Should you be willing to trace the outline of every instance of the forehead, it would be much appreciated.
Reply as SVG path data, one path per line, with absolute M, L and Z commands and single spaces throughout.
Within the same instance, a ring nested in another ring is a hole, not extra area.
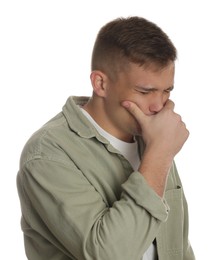
M 152 66 L 147 67 L 138 65 L 133 63 L 122 73 L 122 77 L 127 81 L 134 85 L 144 86 L 148 86 L 149 85 L 153 87 L 159 88 L 170 87 L 174 84 L 175 66 L 174 62 L 172 62 L 163 68 L 156 67 Z

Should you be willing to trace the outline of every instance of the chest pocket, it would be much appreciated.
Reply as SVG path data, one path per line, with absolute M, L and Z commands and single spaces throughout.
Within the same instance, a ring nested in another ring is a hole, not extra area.
M 160 230 L 160 232 L 158 242 L 158 247 L 161 247 L 161 249 L 166 255 L 171 256 L 177 256 L 177 258 L 172 258 L 175 259 L 180 259 L 179 256 L 181 256 L 183 251 L 183 229 L 184 221 L 183 198 L 183 194 L 182 187 L 179 186 L 175 189 L 167 190 L 165 194 L 165 198 L 170 208 L 169 215 L 167 221 L 161 225 Z

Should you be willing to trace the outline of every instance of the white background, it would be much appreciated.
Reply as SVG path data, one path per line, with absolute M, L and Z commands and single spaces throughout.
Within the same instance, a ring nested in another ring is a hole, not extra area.
M 96 35 L 101 26 L 107 22 L 119 16 L 140 15 L 158 24 L 170 37 L 178 49 L 179 58 L 177 62 L 175 87 L 172 96 L 176 104 L 176 111 L 181 114 L 191 134 L 183 149 L 176 157 L 177 164 L 184 186 L 189 205 L 190 227 L 190 239 L 198 260 L 211 259 L 219 259 L 220 245 L 221 220 L 220 205 L 220 148 L 221 140 L 220 113 L 221 41 L 221 21 L 219 1 L 188 0 L 184 1 L 174 0 L 149 0 L 123 1 L 117 0 L 107 1 L 103 0 L 73 1 L 39 0 L 34 1 L 14 0 L 1 0 L 0 5 L 0 92 L 1 130 L 0 139 L 1 147 L 0 154 L 1 162 L 0 203 L 1 207 L 0 222 L 1 253 L 2 259 L 25 259 L 22 234 L 20 228 L 20 210 L 16 187 L 16 178 L 21 150 L 28 137 L 44 123 L 60 111 L 69 95 L 91 95 L 91 88 L 89 78 L 91 52 Z

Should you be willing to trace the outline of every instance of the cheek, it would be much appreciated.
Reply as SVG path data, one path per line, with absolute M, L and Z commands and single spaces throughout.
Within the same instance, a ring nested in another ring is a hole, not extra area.
M 137 105 L 142 112 L 146 114 L 147 112 L 148 114 L 149 108 L 150 103 L 149 96 L 148 97 L 146 96 L 140 96 L 136 98 L 136 100 L 135 98 L 133 102 Z

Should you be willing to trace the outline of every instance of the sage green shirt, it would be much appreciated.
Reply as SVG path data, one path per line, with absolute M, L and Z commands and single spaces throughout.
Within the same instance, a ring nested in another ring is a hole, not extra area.
M 94 127 L 82 113 L 78 106 L 83 104 L 89 99 L 85 97 L 78 98 L 70 97 L 59 114 L 46 124 L 31 137 L 23 149 L 17 181 L 22 213 L 21 225 L 23 229 L 26 254 L 29 260 L 68 260 L 73 259 L 84 260 L 140 260 L 151 243 L 155 241 L 157 248 L 159 260 L 190 260 L 195 259 L 190 245 L 188 241 L 188 211 L 183 189 L 174 163 L 169 175 L 164 199 L 160 198 L 148 185 L 142 175 L 138 172 L 133 170 L 128 161 L 103 137 L 98 133 Z M 142 154 L 143 145 L 140 139 L 139 144 L 139 153 Z

